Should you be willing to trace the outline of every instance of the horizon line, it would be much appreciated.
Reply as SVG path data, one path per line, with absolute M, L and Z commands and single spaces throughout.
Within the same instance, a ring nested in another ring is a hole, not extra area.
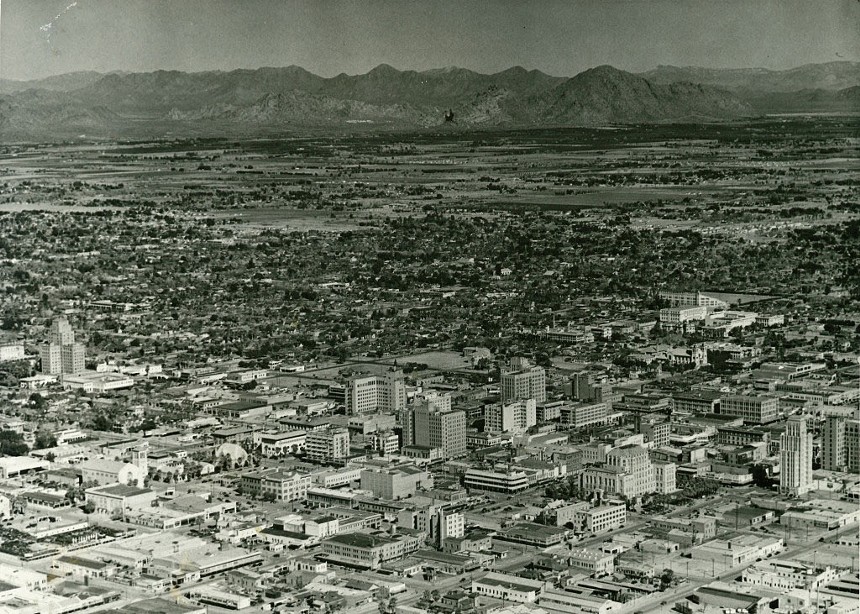
M 550 77 L 561 78 L 569 78 L 601 66 L 610 66 L 624 72 L 639 75 L 662 68 L 695 69 L 723 71 L 761 70 L 771 72 L 786 72 L 810 66 L 817 66 L 833 64 L 860 64 L 860 60 L 842 59 L 828 62 L 810 62 L 783 69 L 772 69 L 759 66 L 731 67 L 722 68 L 691 65 L 659 64 L 647 70 L 636 72 L 616 67 L 610 64 L 598 64 L 582 70 L 572 75 L 554 75 L 537 68 L 527 68 L 519 63 L 494 72 L 483 72 L 462 66 L 451 65 L 425 69 L 405 68 L 398 68 L 385 61 L 364 72 L 356 73 L 341 72 L 335 75 L 328 77 L 313 72 L 302 66 L 295 64 L 277 66 L 265 65 L 253 67 L 218 68 L 199 70 L 189 70 L 162 68 L 141 71 L 117 69 L 108 71 L 88 70 L 84 69 L 50 74 L 45 76 L 27 79 L 18 79 L 0 76 L 0 80 L 18 83 L 30 83 L 61 76 L 80 74 L 95 74 L 103 76 L 118 74 L 152 74 L 160 72 L 174 72 L 188 74 L 220 73 L 225 74 L 242 71 L 279 70 L 290 68 L 298 68 L 314 76 L 327 80 L 345 76 L 350 77 L 364 76 L 382 67 L 389 67 L 400 73 L 412 72 L 420 74 L 429 72 L 454 69 L 465 70 L 480 75 L 493 76 L 517 68 L 530 72 L 536 71 Z

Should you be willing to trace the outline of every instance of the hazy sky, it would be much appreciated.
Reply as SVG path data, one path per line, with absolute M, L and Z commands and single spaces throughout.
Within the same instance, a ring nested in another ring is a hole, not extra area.
M 633 71 L 647 70 L 661 64 L 730 67 L 789 68 L 807 63 L 840 60 L 860 61 L 860 0 L 851 0 L 205 0 L 0 0 L 0 78 L 27 79 L 80 70 L 131 71 L 174 69 L 189 71 L 298 65 L 323 76 L 363 73 L 383 62 L 401 69 L 423 69 L 455 65 L 489 73 L 518 65 L 566 77 L 602 63 Z

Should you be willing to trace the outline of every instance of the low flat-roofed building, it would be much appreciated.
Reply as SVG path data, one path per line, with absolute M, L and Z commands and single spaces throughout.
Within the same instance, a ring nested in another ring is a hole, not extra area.
M 566 534 L 566 530 L 539 524 L 531 523 L 518 523 L 502 530 L 498 533 L 497 538 L 506 541 L 525 544 L 540 547 L 546 547 L 560 543 L 564 540 Z
M 262 455 L 271 458 L 297 454 L 305 449 L 306 435 L 304 431 L 297 430 L 272 433 L 264 432 L 255 432 L 253 435 L 253 443 L 258 446 Z
M 525 490 L 529 485 L 528 477 L 523 471 L 509 471 L 505 472 L 470 468 L 466 471 L 464 481 L 465 486 L 470 489 L 511 494 Z
M 477 569 L 481 566 L 474 558 L 466 555 L 441 552 L 433 550 L 418 550 L 412 557 L 423 562 L 425 568 L 430 567 L 444 573 L 454 575 L 464 574 Z
M 225 514 L 236 512 L 236 501 L 211 502 L 195 495 L 185 495 L 165 502 L 157 508 L 151 508 L 141 507 L 126 515 L 126 521 L 135 524 L 157 528 L 163 530 L 186 526 L 199 522 L 205 522 L 213 518 L 218 518 Z
M 50 468 L 50 462 L 28 456 L 10 456 L 6 457 L 0 457 L 0 479 L 7 479 L 19 477 L 23 475 L 45 471 Z
M 422 486 L 428 488 L 432 487 L 432 479 L 428 471 L 412 466 L 403 466 L 390 469 L 376 467 L 366 468 L 361 471 L 361 489 L 370 491 L 376 496 L 384 499 L 395 500 L 411 496 Z
M 210 605 L 225 609 L 236 610 L 241 610 L 251 606 L 251 598 L 247 596 L 220 589 L 211 585 L 204 585 L 200 586 L 195 586 L 188 594 L 189 597 L 202 604 Z
M 672 394 L 673 414 L 718 413 L 720 403 L 723 393 L 717 391 L 707 390 L 691 390 L 684 392 L 676 392 Z
M 28 535 L 35 540 L 42 540 L 60 535 L 86 530 L 91 526 L 75 512 L 71 511 L 60 510 L 34 517 L 16 517 L 13 522 L 12 527 Z
M 68 467 L 56 466 L 46 471 L 44 476 L 46 481 L 68 487 L 75 488 L 79 487 L 82 483 L 82 472 L 77 467 Z
M 660 529 L 667 532 L 676 531 L 681 533 L 690 535 L 692 543 L 700 543 L 716 537 L 717 522 L 716 518 L 708 517 L 703 517 L 691 519 L 679 518 L 651 517 L 648 521 L 653 528 Z
M 592 575 L 599 576 L 610 574 L 614 572 L 614 555 L 597 550 L 588 548 L 576 548 L 564 554 L 569 565 L 576 568 L 581 569 Z
M 83 482 L 87 483 L 94 482 L 101 485 L 117 483 L 125 485 L 131 485 L 143 486 L 146 471 L 134 464 L 106 459 L 93 459 L 80 464 Z
M 202 605 L 197 606 L 182 604 L 167 598 L 158 597 L 134 602 L 123 605 L 121 609 L 115 609 L 101 610 L 99 614 L 207 614 L 208 608 Z
M 149 570 L 159 577 L 180 575 L 189 580 L 193 580 L 249 565 L 259 563 L 262 559 L 260 552 L 249 552 L 244 549 L 220 546 L 209 543 L 205 543 L 200 546 L 185 548 L 171 548 L 170 552 L 153 558 L 149 565 Z
M 0 579 L 10 585 L 31 590 L 44 590 L 48 585 L 48 576 L 43 573 L 23 567 L 14 566 L 0 561 Z
M 370 529 L 378 529 L 382 521 L 382 515 L 378 513 L 361 510 L 335 506 L 324 509 L 325 515 L 333 517 L 338 519 L 338 534 L 350 533 Z
M 37 507 L 52 509 L 71 507 L 72 503 L 70 499 L 63 494 L 59 494 L 54 492 L 28 491 L 21 494 L 20 497 L 30 505 Z
M 307 489 L 307 500 L 309 504 L 322 507 L 339 506 L 349 508 L 357 507 L 360 495 L 346 490 L 338 490 L 330 488 L 318 487 L 311 487 Z
M 854 572 L 846 575 L 835 581 L 828 584 L 819 591 L 827 595 L 831 595 L 845 599 L 849 606 L 856 606 L 860 597 L 860 574 Z
M 715 539 L 693 548 L 691 554 L 692 559 L 712 561 L 721 567 L 723 571 L 734 567 L 752 562 L 759 558 L 765 558 L 782 550 L 784 543 L 783 538 L 771 537 L 760 537 L 744 534 L 728 539 Z
M 64 575 L 70 575 L 77 579 L 101 578 L 105 578 L 114 574 L 117 569 L 115 565 L 92 559 L 74 555 L 64 555 L 59 557 L 52 563 L 51 567 L 58 570 L 59 574 Z
M 111 513 L 127 509 L 135 509 L 150 508 L 157 497 L 156 492 L 148 488 L 140 488 L 123 484 L 116 483 L 85 490 L 86 502 L 94 504 L 96 511 Z
M 590 533 L 598 533 L 615 529 L 623 526 L 626 522 L 627 517 L 626 512 L 626 505 L 622 502 L 607 502 L 609 503 L 597 506 L 584 512 L 584 529 Z
M 758 424 L 766 424 L 774 421 L 778 418 L 779 400 L 776 396 L 756 395 L 727 395 L 721 400 L 720 411 L 722 415 L 741 417 L 745 423 Z
M 306 499 L 308 490 L 311 484 L 311 476 L 295 472 L 290 472 L 277 469 L 272 470 L 265 470 L 246 473 L 241 476 L 241 486 L 244 493 L 263 498 L 269 498 L 275 501 L 293 501 Z
M 347 486 L 360 481 L 363 468 L 354 466 L 347 466 L 347 467 L 315 471 L 311 475 L 314 483 L 319 487 L 326 489 L 334 489 L 343 486 Z
M 542 592 L 544 588 L 544 583 L 539 581 L 508 574 L 491 572 L 479 579 L 473 579 L 471 587 L 472 592 L 482 596 L 521 603 L 534 603 Z
M 764 596 L 757 594 L 751 586 L 744 589 L 743 585 L 725 583 L 718 581 L 699 589 L 694 595 L 698 603 L 725 609 L 743 610 L 750 612 L 766 613 L 770 611 L 768 604 L 774 600 L 772 596 Z
M 56 374 L 47 374 L 41 373 L 29 377 L 21 378 L 19 381 L 19 387 L 23 389 L 29 389 L 31 390 L 47 386 L 54 383 L 58 382 L 60 376 Z
M 134 387 L 134 378 L 118 373 L 86 371 L 82 373 L 72 374 L 63 374 L 61 378 L 61 382 L 64 389 L 79 389 L 89 393 L 98 393 L 103 394 L 111 391 Z
M 780 518 L 780 524 L 785 525 L 791 529 L 804 527 L 832 529 L 842 527 L 860 520 L 860 510 L 854 502 L 846 502 L 834 500 L 813 499 L 798 504 L 787 511 Z
M 25 588 L 21 588 L 0 594 L 0 612 L 12 614 L 36 614 L 44 612 L 59 614 L 88 611 L 99 606 L 105 605 L 120 599 L 121 593 L 117 590 L 108 589 L 71 581 L 63 581 L 52 585 L 52 591 L 33 591 Z
M 587 591 L 564 590 L 549 588 L 542 593 L 539 600 L 540 607 L 551 612 L 562 612 L 568 614 L 607 614 L 621 609 L 623 605 L 612 600 L 592 594 Z
M 783 590 L 798 589 L 814 590 L 838 579 L 843 571 L 828 566 L 818 567 L 790 560 L 775 559 L 756 563 L 742 572 L 742 581 L 747 584 L 763 586 L 772 589 Z
M 365 569 L 377 569 L 385 562 L 402 558 L 418 550 L 420 541 L 416 536 L 399 534 L 392 536 L 370 535 L 362 533 L 351 533 L 342 535 L 332 536 L 323 541 L 323 555 L 325 559 L 333 563 Z
M 720 525 L 726 527 L 744 528 L 761 525 L 771 520 L 775 517 L 775 511 L 746 505 L 744 506 L 737 506 L 733 509 L 726 511 L 722 516 L 719 522 Z

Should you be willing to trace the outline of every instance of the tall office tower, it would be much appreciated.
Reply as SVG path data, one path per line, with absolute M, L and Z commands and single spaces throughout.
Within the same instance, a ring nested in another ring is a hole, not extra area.
M 62 365 L 62 346 L 54 344 L 48 344 L 40 347 L 41 367 L 41 372 L 45 374 L 60 374 L 63 372 Z
M 73 343 L 61 346 L 62 372 L 70 374 L 79 373 L 84 371 L 85 363 L 85 348 L 83 344 L 79 343 Z
M 593 379 L 591 373 L 584 371 L 571 374 L 571 385 L 572 397 L 577 400 L 590 400 L 592 392 L 592 383 Z
M 70 324 L 66 318 L 63 317 L 57 318 L 53 321 L 50 332 L 50 343 L 62 346 L 75 343 L 75 334 Z
M 396 413 L 403 410 L 406 405 L 406 396 L 404 376 L 402 370 L 391 370 L 382 375 L 359 376 L 349 379 L 346 385 L 345 403 L 347 414 L 352 415 L 380 411 L 390 413 Z
M 506 404 L 495 404 L 487 407 L 485 413 L 485 431 L 500 432 L 509 432 L 517 435 L 525 432 L 528 428 L 537 424 L 537 413 L 534 398 Z
M 441 393 L 431 390 L 416 395 L 415 399 L 415 403 L 424 402 L 428 403 L 437 410 L 442 411 L 450 411 L 452 406 L 452 401 L 450 393 Z
M 545 371 L 542 367 L 535 366 L 520 370 L 502 372 L 501 377 L 501 403 L 508 403 L 520 400 L 533 399 L 538 403 L 544 402 L 546 398 L 546 380 Z
M 853 419 L 849 419 L 844 416 L 828 416 L 825 421 L 822 436 L 822 449 L 823 455 L 822 468 L 827 470 L 860 473 L 860 421 Z
M 82 372 L 85 367 L 85 345 L 75 342 L 75 334 L 66 318 L 58 318 L 53 321 L 49 335 L 49 343 L 39 348 L 42 361 L 42 372 L 49 374 L 72 374 Z
M 804 494 L 810 490 L 812 481 L 812 435 L 807 432 L 805 416 L 791 416 L 787 421 L 785 430 L 780 439 L 780 493 L 790 495 L 799 496 Z
M 451 412 L 451 398 L 450 394 L 444 394 L 433 391 L 429 391 L 417 395 L 412 406 L 404 409 L 399 413 L 401 428 L 401 437 L 403 446 L 407 446 L 416 445 L 415 438 L 415 412 L 417 408 L 423 408 L 430 411 L 447 412 Z
M 414 407 L 412 411 L 413 445 L 425 447 L 442 449 L 446 459 L 457 458 L 466 455 L 466 417 L 465 412 L 457 410 L 447 411 L 440 411 L 426 403 Z
M 402 446 L 411 446 L 415 444 L 415 406 L 404 409 L 399 415 L 401 430 L 401 440 Z
M 441 507 L 434 512 L 431 508 L 427 513 L 430 517 L 430 538 L 431 542 L 437 549 L 442 550 L 445 540 L 449 538 L 458 538 L 463 537 L 465 533 L 464 526 L 464 516 L 456 512 L 448 512 Z
M 860 420 L 855 419 L 846 420 L 845 439 L 845 447 L 846 467 L 849 472 L 856 473 L 860 473 Z
M 841 416 L 828 416 L 825 421 L 822 433 L 822 468 L 826 470 L 839 471 L 844 471 L 846 462 L 845 453 L 845 419 Z

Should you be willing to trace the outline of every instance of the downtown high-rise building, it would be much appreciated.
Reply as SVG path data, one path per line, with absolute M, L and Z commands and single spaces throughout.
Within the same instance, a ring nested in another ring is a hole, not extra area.
M 375 412 L 396 413 L 404 409 L 406 405 L 406 393 L 404 375 L 401 370 L 392 370 L 380 375 L 357 376 L 349 379 L 346 384 L 345 401 L 347 415 L 357 415 Z
M 515 434 L 521 434 L 531 427 L 537 424 L 536 404 L 533 398 L 506 404 L 495 404 L 485 407 L 485 431 L 498 432 L 507 432 Z
M 426 408 L 433 411 L 445 413 L 451 411 L 451 398 L 450 394 L 443 394 L 433 391 L 428 391 L 417 395 L 413 405 L 400 412 L 400 416 L 402 445 L 407 446 L 416 445 L 415 440 L 415 410 L 421 408 Z
M 785 495 L 800 496 L 808 492 L 812 485 L 812 453 L 813 449 L 812 434 L 807 432 L 806 418 L 802 416 L 792 416 L 787 419 L 785 432 L 780 436 L 780 493 Z
M 825 420 L 822 433 L 822 468 L 826 470 L 845 472 L 860 473 L 860 420 L 848 418 L 844 416 L 828 416 Z
M 431 402 L 426 400 L 417 403 L 401 414 L 403 445 L 441 449 L 445 459 L 457 458 L 466 455 L 466 415 L 464 411 L 439 408 Z
M 522 359 L 513 359 L 508 370 L 503 371 L 501 375 L 500 391 L 502 403 L 509 403 L 520 400 L 533 399 L 538 403 L 546 401 L 546 376 L 544 367 L 532 366 Z
M 40 348 L 40 353 L 42 364 L 41 369 L 44 374 L 73 374 L 81 372 L 85 369 L 85 358 L 86 352 L 84 344 L 75 342 L 75 334 L 71 326 L 66 318 L 58 318 L 53 321 L 49 334 L 49 343 Z

